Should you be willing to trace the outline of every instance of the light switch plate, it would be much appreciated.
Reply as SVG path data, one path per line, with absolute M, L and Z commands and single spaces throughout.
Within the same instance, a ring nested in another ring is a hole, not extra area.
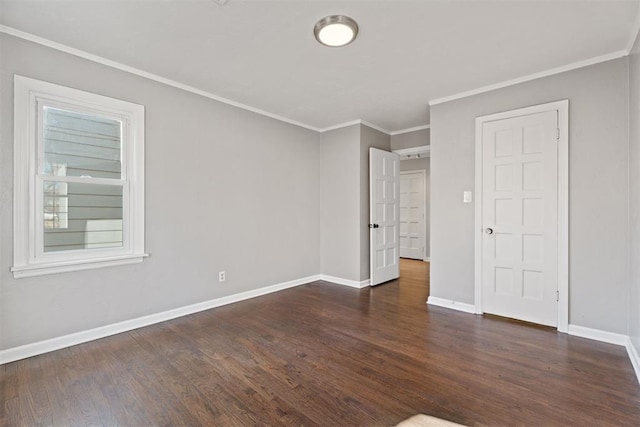
M 464 191 L 463 194 L 463 203 L 472 203 L 472 192 L 470 191 Z

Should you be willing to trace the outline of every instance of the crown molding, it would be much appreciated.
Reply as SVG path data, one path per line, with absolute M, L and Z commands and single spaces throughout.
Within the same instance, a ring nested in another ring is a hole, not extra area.
M 348 127 L 355 125 L 363 125 L 386 134 L 391 135 L 390 131 L 366 121 L 361 119 L 354 120 L 335 125 L 319 129 L 318 128 L 318 132 L 322 133 L 343 128 Z
M 320 133 L 357 124 L 361 124 L 389 135 L 389 131 L 383 128 L 363 120 L 359 119 L 336 125 L 323 128 L 317 127 L 235 101 L 158 75 L 133 67 L 60 43 L 16 29 L 12 27 L 0 24 L 0 32 L 28 41 L 38 44 L 100 64 L 148 79 L 229 105 L 238 108 L 242 109 L 280 121 Z
M 300 127 L 318 132 L 322 131 L 317 127 L 257 108 L 181 83 L 146 71 L 133 67 L 81 50 L 29 33 L 4 25 L 0 25 L 0 32 L 63 52 L 69 54 L 97 63 L 151 80 L 201 96 L 238 108 L 242 109 L 280 121 Z
M 0 24 L 0 32 L 97 63 L 151 80 L 207 98 L 238 108 L 296 126 L 321 133 L 358 124 L 364 125 L 391 136 L 430 128 L 430 125 L 417 126 L 392 132 L 379 126 L 360 119 L 322 128 L 317 127 L 232 100 L 179 82 L 78 49 L 4 25 Z M 494 84 L 428 101 L 430 107 L 436 105 L 541 78 L 583 67 L 627 56 L 630 52 L 640 31 L 640 11 L 639 9 L 631 38 L 626 49 L 559 67 Z
M 318 129 L 318 132 L 322 133 L 334 130 L 351 126 L 356 125 L 362 124 L 362 120 L 358 119 L 350 121 L 334 125 L 323 128 Z
M 630 54 L 634 46 L 636 40 L 640 31 L 640 4 L 639 6 L 636 15 L 633 28 L 632 33 L 628 41 L 626 49 L 628 55 Z
M 414 132 L 422 130 L 430 129 L 430 124 L 418 126 L 413 127 L 399 130 L 391 132 L 390 135 L 393 136 L 402 134 L 407 133 Z
M 544 71 L 489 85 L 452 95 L 431 100 L 427 103 L 431 107 L 440 104 L 480 94 L 507 87 L 545 77 L 604 62 L 627 56 L 630 53 L 626 50 L 622 50 L 587 59 Z
M 366 121 L 362 120 L 360 120 L 361 124 L 368 127 L 378 131 L 384 133 L 388 135 L 391 135 L 390 131 L 387 130 L 381 127 Z

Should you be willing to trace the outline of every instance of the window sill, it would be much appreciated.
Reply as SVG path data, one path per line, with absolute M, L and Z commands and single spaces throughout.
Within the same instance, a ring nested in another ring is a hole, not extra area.
M 140 263 L 149 254 L 137 254 L 133 255 L 127 255 L 104 258 L 100 258 L 84 260 L 77 260 L 65 262 L 60 262 L 44 264 L 36 264 L 12 267 L 11 270 L 15 279 L 61 273 L 108 267 L 113 266 Z

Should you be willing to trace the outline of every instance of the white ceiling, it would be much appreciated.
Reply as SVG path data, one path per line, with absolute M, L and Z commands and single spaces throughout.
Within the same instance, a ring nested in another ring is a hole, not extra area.
M 213 0 L 122 0 L 22 1 L 0 0 L 0 23 L 57 42 L 173 80 L 317 128 L 323 128 L 358 119 L 367 121 L 392 132 L 429 123 L 428 101 L 625 50 L 637 30 L 639 4 L 637 0 L 566 0 L 368 1 L 253 1 L 231 0 L 223 7 Z M 355 42 L 343 48 L 324 48 L 313 38 L 313 25 L 319 19 L 330 14 L 345 14 L 358 21 L 360 32 Z

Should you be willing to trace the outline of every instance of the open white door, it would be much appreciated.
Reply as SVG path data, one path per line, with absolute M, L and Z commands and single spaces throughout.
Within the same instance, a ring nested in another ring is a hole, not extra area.
M 372 286 L 392 280 L 399 277 L 399 225 L 398 221 L 399 213 L 399 155 L 374 148 L 370 148 L 370 230 L 370 281 Z

